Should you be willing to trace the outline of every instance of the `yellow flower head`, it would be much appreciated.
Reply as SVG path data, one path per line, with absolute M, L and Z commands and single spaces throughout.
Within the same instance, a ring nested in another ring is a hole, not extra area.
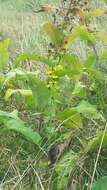
M 51 76 L 53 74 L 53 70 L 51 69 L 50 68 L 47 72 L 48 76 Z
M 47 87 L 50 88 L 51 88 L 56 85 L 57 82 L 53 80 L 51 81 L 49 81 Z

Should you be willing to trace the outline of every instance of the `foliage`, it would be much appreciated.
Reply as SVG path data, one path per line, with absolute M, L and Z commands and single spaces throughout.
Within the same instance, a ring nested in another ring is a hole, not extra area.
M 38 133 L 33 131 L 30 127 L 25 127 L 25 125 L 23 121 L 19 118 L 18 119 L 17 113 L 18 113 L 16 109 L 15 111 L 14 111 L 10 113 L 2 111 L 0 111 L 0 121 L 1 125 L 5 125 L 1 127 L 1 130 L 4 131 L 12 130 L 18 132 L 23 135 L 26 139 L 32 143 L 36 144 L 36 145 L 38 144 L 39 146 L 41 139 L 41 138 L 39 134 Z
M 93 185 L 92 190 L 105 190 L 107 186 L 107 176 L 103 176 L 103 177 L 96 181 Z
M 3 68 L 3 65 L 4 67 L 6 63 L 7 64 L 9 57 L 9 52 L 7 51 L 9 46 L 9 41 L 11 40 L 7 39 L 6 39 L 2 42 L 0 42 L 0 67 Z
M 76 9 L 76 13 L 79 17 L 79 22 L 74 26 L 72 30 L 68 30 L 70 23 L 64 29 L 62 22 L 60 26 L 50 22 L 45 23 L 42 28 L 47 34 L 51 41 L 47 56 L 41 55 L 34 53 L 25 53 L 21 54 L 16 58 L 11 68 L 6 69 L 9 62 L 9 53 L 8 48 L 9 44 L 9 40 L 7 39 L 0 42 L 0 66 L 1 70 L 0 79 L 0 96 L 2 104 L 1 105 L 0 118 L 0 132 L 9 131 L 17 132 L 25 137 L 27 141 L 39 146 L 40 150 L 44 151 L 40 159 L 42 167 L 44 158 L 47 154 L 45 150 L 49 149 L 50 144 L 54 145 L 56 148 L 52 149 L 52 156 L 55 157 L 54 163 L 49 163 L 53 167 L 51 173 L 51 174 L 44 176 L 48 179 L 52 179 L 54 173 L 54 185 L 52 185 L 53 181 L 51 180 L 49 186 L 51 185 L 50 189 L 53 189 L 58 190 L 73 189 L 73 179 L 76 184 L 76 189 L 82 190 L 86 181 L 90 189 L 90 182 L 92 183 L 97 174 L 93 174 L 93 169 L 87 166 L 87 159 L 95 153 L 101 145 L 101 152 L 107 145 L 106 123 L 107 111 L 106 103 L 107 101 L 106 87 L 107 83 L 106 68 L 107 51 L 105 49 L 102 53 L 97 52 L 96 45 L 100 42 L 106 42 L 107 36 L 99 32 L 91 31 L 91 27 L 87 24 L 93 17 L 97 17 L 105 15 L 105 11 L 100 9 L 87 12 L 83 11 L 81 15 L 80 9 Z M 86 58 L 82 57 L 74 52 L 72 46 L 76 41 L 80 41 L 85 44 L 88 49 L 86 53 Z M 43 64 L 46 69 L 46 78 L 41 80 L 36 69 L 31 64 Z M 92 188 L 97 190 L 100 184 L 102 189 L 104 189 L 105 181 L 105 177 L 100 180 L 102 181 L 95 182 Z M 29 117 L 29 120 L 24 116 L 25 111 Z M 92 161 L 92 167 L 95 160 L 90 158 Z M 37 166 L 40 167 L 40 163 L 36 162 Z M 14 112 L 13 108 L 19 110 Z M 89 176 L 93 176 L 90 181 Z M 46 187 L 47 189 L 47 184 L 43 182 Z M 103 142 L 101 140 L 104 135 Z M 20 117 L 17 116 L 19 112 Z M 100 158 L 100 152 L 98 155 Z M 47 158 L 45 158 L 47 163 Z

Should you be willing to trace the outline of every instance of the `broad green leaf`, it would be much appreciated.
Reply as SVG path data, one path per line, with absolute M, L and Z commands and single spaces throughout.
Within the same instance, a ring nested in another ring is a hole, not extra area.
M 23 138 L 25 138 L 30 142 L 37 145 L 40 145 L 41 137 L 37 132 L 33 131 L 33 129 L 29 127 L 26 127 L 24 122 L 18 117 L 18 113 L 16 110 L 12 112 L 11 113 L 7 112 L 0 111 L 0 123 L 5 126 L 0 129 L 1 130 L 6 131 L 11 130 L 19 133 L 25 137 Z
M 7 118 L 6 119 L 12 118 L 13 119 L 18 119 L 18 112 L 19 111 L 15 110 L 12 112 L 7 112 L 0 110 L 0 120 L 1 122 L 1 119 Z
M 84 68 L 86 72 L 89 79 L 89 80 L 94 79 L 95 80 L 96 79 L 100 80 L 101 79 L 102 81 L 102 74 L 100 70 L 98 68 L 98 63 L 96 59 L 96 56 L 92 54 L 88 55 L 84 63 Z
M 27 76 L 37 76 L 38 73 L 36 72 L 23 71 L 19 69 L 16 69 L 12 70 L 5 75 L 5 82 L 9 81 L 13 79 L 16 79 L 16 77 L 18 78 L 25 79 L 23 78 L 27 79 Z
M 9 48 L 10 40 L 9 39 L 5 39 L 5 40 L 0 42 L 0 67 L 2 70 L 7 63 L 8 63 L 9 57 L 8 46 Z
M 50 92 L 45 82 L 43 81 L 41 81 L 34 77 L 30 77 L 28 78 L 29 80 L 29 87 L 32 91 L 33 96 L 35 100 L 35 105 L 38 109 L 42 110 L 41 109 L 43 110 L 47 105 L 49 101 L 50 96 Z
M 95 136 L 97 137 L 95 137 L 91 140 L 89 142 L 86 146 L 84 150 L 84 153 L 87 154 L 87 153 L 95 151 L 95 149 L 99 148 L 100 145 L 103 137 L 103 133 L 105 132 L 97 132 L 99 133 Z M 106 146 L 107 146 L 107 131 L 104 136 L 103 143 L 102 144 L 102 148 Z
M 70 128 L 81 128 L 82 126 L 82 120 L 80 115 L 76 110 L 72 108 L 67 108 L 69 109 L 65 109 L 64 111 L 57 113 L 56 118 L 57 119 L 63 122 L 63 126 L 64 125 Z
M 22 135 L 30 142 L 37 145 L 40 145 L 41 137 L 36 131 L 33 131 L 33 129 L 29 127 L 27 127 L 23 124 L 25 123 L 19 119 L 12 119 L 8 121 L 3 122 L 5 123 L 3 124 L 7 127 L 5 128 L 6 132 L 8 130 L 12 130 L 21 134 Z
M 90 44 L 95 44 L 96 40 L 95 41 L 95 36 L 90 32 L 89 32 L 85 26 L 78 26 L 77 25 L 76 30 L 78 37 L 84 41 L 89 43 Z
M 84 65 L 86 68 L 90 68 L 94 66 L 95 66 L 96 60 L 96 59 L 95 55 L 91 54 L 89 55 L 88 55 L 86 60 L 85 61 Z
M 98 180 L 93 183 L 92 190 L 106 190 L 107 188 L 107 176 L 104 176 L 98 179 Z
M 62 60 L 64 65 L 63 65 L 65 69 L 65 73 L 70 76 L 74 76 L 80 74 L 82 72 L 83 66 L 81 63 L 81 62 L 78 57 L 74 54 L 66 54 L 65 56 L 64 54 L 63 60 Z
M 103 78 L 101 71 L 99 69 L 90 67 L 91 68 L 87 68 L 89 69 L 87 70 L 89 75 L 89 79 L 91 79 L 91 78 L 95 80 L 95 79 L 102 80 Z
M 5 100 L 7 100 L 14 94 L 19 93 L 23 96 L 32 97 L 32 91 L 31 90 L 21 89 L 8 89 L 6 92 L 5 96 Z
M 49 59 L 40 55 L 38 55 L 34 53 L 26 53 L 19 55 L 16 59 L 14 64 L 13 65 L 14 69 L 15 68 L 21 64 L 22 62 L 31 60 L 34 61 L 40 62 L 44 63 L 48 65 L 51 65 L 50 61 L 48 60 Z
M 76 96 L 81 97 L 85 96 L 86 92 L 85 90 L 86 86 L 80 82 L 78 81 L 75 85 L 74 89 L 72 94 Z
M 43 25 L 44 32 L 45 31 L 47 33 L 51 40 L 54 44 L 59 46 L 63 44 L 64 40 L 64 35 L 63 31 L 62 31 L 56 26 L 50 22 L 46 23 Z
M 101 118 L 101 114 L 99 114 L 97 110 L 95 105 L 90 104 L 88 101 L 82 100 L 76 108 L 77 112 L 81 114 L 85 117 L 89 119 L 97 119 Z

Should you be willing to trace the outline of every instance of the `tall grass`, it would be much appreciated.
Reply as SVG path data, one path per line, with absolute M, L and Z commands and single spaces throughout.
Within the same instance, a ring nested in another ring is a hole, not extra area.
M 11 52 L 14 52 L 12 56 L 14 57 L 17 54 L 27 51 L 32 51 L 45 53 L 46 46 L 46 40 L 40 28 L 42 23 L 50 19 L 52 15 L 42 13 L 34 14 L 31 9 L 26 2 L 33 3 L 35 8 L 39 8 L 41 4 L 49 3 L 53 4 L 59 2 L 59 0 L 53 0 L 55 1 L 49 0 L 0 0 L 0 35 L 4 37 L 9 37 L 11 40 L 11 49 L 10 47 Z M 3 184 L 3 190 L 10 190 L 17 185 L 15 189 L 18 190 L 32 190 L 36 189 L 39 190 L 38 184 L 35 180 L 34 186 L 30 186 L 33 180 L 33 175 L 34 171 L 27 169 L 27 167 L 31 160 L 35 160 L 36 156 L 35 147 L 31 146 L 27 147 L 25 141 L 20 140 L 16 135 L 15 138 L 16 140 L 13 144 L 13 138 L 14 134 L 10 133 L 0 138 L 0 172 L 1 188 Z M 107 29 L 106 19 L 102 18 L 93 22 L 94 27 L 98 28 L 100 27 L 102 32 L 106 33 Z M 103 2 L 98 0 L 90 0 L 92 7 L 98 7 L 103 6 Z M 84 48 L 82 44 L 76 44 L 77 51 L 82 51 L 82 54 L 84 54 Z M 99 49 L 104 48 L 101 45 Z M 26 173 L 26 179 L 24 177 Z M 17 183 L 17 181 L 19 182 L 18 186 Z M 25 174 L 22 172 L 26 172 Z
M 3 37 L 9 37 L 11 40 L 11 45 L 12 43 L 11 50 L 12 52 L 14 48 L 14 52 L 17 54 L 21 52 L 21 53 L 25 51 L 31 51 L 42 52 L 42 54 L 44 50 L 43 48 L 44 38 L 42 34 L 41 28 L 40 28 L 43 22 L 50 19 L 50 15 L 48 14 L 39 14 L 41 13 L 35 14 L 32 11 L 32 10 L 29 5 L 33 5 L 33 8 L 38 9 L 39 9 L 40 5 L 47 3 L 51 3 L 52 5 L 52 1 L 34 0 L 28 0 L 30 1 L 22 0 L 4 0 L 0 0 L 0 35 Z

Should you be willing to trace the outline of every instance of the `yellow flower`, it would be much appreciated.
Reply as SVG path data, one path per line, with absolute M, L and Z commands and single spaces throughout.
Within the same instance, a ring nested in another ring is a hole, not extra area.
M 52 69 L 49 69 L 47 72 L 47 73 L 50 77 L 53 73 Z
M 53 85 L 52 81 L 49 81 L 47 86 L 48 88 L 52 88 L 53 86 Z
M 53 80 L 51 81 L 49 81 L 47 85 L 48 88 L 52 88 L 54 85 L 55 87 L 55 85 L 57 82 Z

